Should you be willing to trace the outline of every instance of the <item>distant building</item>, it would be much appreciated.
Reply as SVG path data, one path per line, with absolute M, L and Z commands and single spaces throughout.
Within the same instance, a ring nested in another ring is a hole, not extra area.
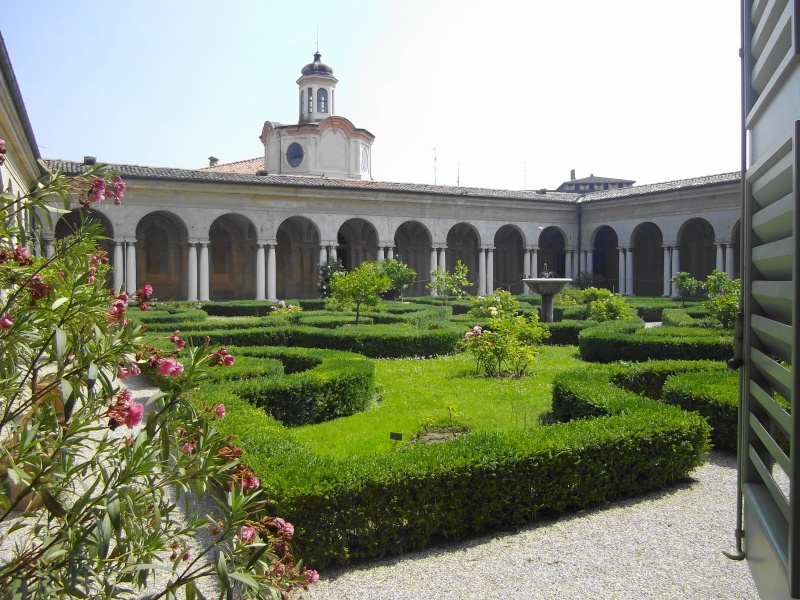
M 562 183 L 555 191 L 560 192 L 579 193 L 583 194 L 598 191 L 623 188 L 633 186 L 636 181 L 602 177 L 597 177 L 592 174 L 588 177 L 576 179 L 574 168 L 571 172 L 570 180 Z

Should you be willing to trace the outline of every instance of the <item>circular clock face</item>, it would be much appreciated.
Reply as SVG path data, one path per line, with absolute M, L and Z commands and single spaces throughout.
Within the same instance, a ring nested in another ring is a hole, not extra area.
M 368 152 L 366 148 L 362 148 L 361 163 L 362 172 L 363 171 L 368 171 L 369 159 Z
M 296 167 L 300 165 L 302 161 L 304 156 L 304 152 L 302 146 L 298 143 L 294 142 L 288 147 L 286 155 L 289 166 Z

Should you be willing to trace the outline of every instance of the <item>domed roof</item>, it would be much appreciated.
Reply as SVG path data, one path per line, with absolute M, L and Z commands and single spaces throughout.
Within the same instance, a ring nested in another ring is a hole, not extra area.
M 314 55 L 314 62 L 308 64 L 302 68 L 301 72 L 303 76 L 310 75 L 326 75 L 333 76 L 333 71 L 331 67 L 321 62 L 321 54 L 317 51 Z

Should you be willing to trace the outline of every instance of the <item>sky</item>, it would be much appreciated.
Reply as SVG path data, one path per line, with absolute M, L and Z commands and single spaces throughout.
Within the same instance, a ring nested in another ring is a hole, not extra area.
M 629 179 L 644 184 L 736 171 L 740 168 L 739 7 L 733 0 L 672 0 L 666 3 L 637 0 L 235 0 L 70 0 L 1 0 L 0 26 L 43 158 L 77 160 L 88 154 L 108 163 L 187 168 L 206 167 L 211 154 L 226 163 L 264 155 L 259 136 L 266 120 L 289 124 L 298 122 L 297 79 L 317 48 L 337 79 L 336 113 L 376 136 L 372 153 L 374 180 L 504 189 L 554 189 L 575 170 L 578 178 L 591 175 Z

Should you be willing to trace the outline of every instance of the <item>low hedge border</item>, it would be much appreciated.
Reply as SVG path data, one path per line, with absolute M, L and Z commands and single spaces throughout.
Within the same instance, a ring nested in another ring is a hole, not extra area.
M 437 329 L 418 329 L 405 324 L 343 327 L 335 329 L 303 326 L 291 326 L 227 330 L 221 329 L 211 329 L 201 332 L 187 332 L 185 337 L 195 344 L 203 343 L 205 336 L 210 336 L 214 344 L 248 346 L 297 346 L 307 348 L 318 348 L 356 352 L 372 358 L 390 358 L 423 357 L 452 354 L 456 352 L 458 343 L 463 335 L 463 327 L 448 326 Z
M 271 348 L 251 349 L 234 349 L 244 356 L 257 356 L 297 362 L 301 360 L 320 361 L 312 368 L 277 377 L 249 379 L 229 384 L 229 390 L 259 408 L 286 426 L 298 426 L 322 422 L 364 411 L 373 400 L 375 388 L 375 368 L 373 362 L 353 353 L 308 349 Z
M 710 360 L 723 361 L 733 357 L 733 341 L 731 332 L 713 329 L 665 327 L 643 328 L 641 320 L 622 323 L 606 323 L 581 331 L 578 342 L 581 359 L 588 362 L 606 363 L 619 360 L 638 361 L 665 359 Z
M 715 447 L 734 452 L 738 445 L 738 417 L 739 391 L 738 372 L 721 369 L 715 372 L 682 373 L 670 376 L 665 382 L 662 395 L 663 401 L 679 406 L 686 410 L 694 410 L 706 417 L 712 429 L 711 440 Z
M 197 392 L 194 402 L 225 403 L 229 411 L 218 427 L 244 449 L 243 461 L 253 466 L 270 500 L 266 509 L 295 523 L 295 544 L 308 565 L 317 568 L 423 548 L 439 540 L 457 539 L 503 528 L 513 528 L 537 518 L 585 508 L 627 496 L 640 494 L 681 480 L 702 463 L 708 448 L 708 424 L 700 416 L 616 388 L 616 402 L 607 403 L 602 418 L 575 420 L 550 426 L 504 432 L 473 434 L 439 444 L 409 444 L 398 451 L 337 461 L 315 454 L 297 442 L 271 418 L 244 400 L 233 385 L 208 386 Z
M 203 385 L 202 389 L 214 388 L 234 395 L 261 409 L 272 418 L 289 427 L 322 422 L 365 410 L 373 400 L 375 389 L 375 366 L 371 360 L 354 353 L 304 348 L 263 347 L 257 348 L 228 347 L 236 359 L 230 368 L 213 368 L 209 370 L 210 382 Z M 175 383 L 171 378 L 159 376 L 148 370 L 146 375 L 162 389 L 169 390 Z M 213 399 L 210 404 L 219 404 L 221 400 Z
M 707 420 L 711 428 L 711 442 L 716 447 L 735 452 L 737 445 L 738 413 L 738 374 L 727 369 L 724 363 L 709 361 L 664 360 L 641 363 L 617 363 L 609 365 L 591 365 L 561 374 L 554 380 L 553 403 L 553 417 L 560 422 L 577 418 L 596 417 L 616 412 L 622 404 L 639 403 L 644 397 L 677 406 L 688 411 L 696 411 Z

